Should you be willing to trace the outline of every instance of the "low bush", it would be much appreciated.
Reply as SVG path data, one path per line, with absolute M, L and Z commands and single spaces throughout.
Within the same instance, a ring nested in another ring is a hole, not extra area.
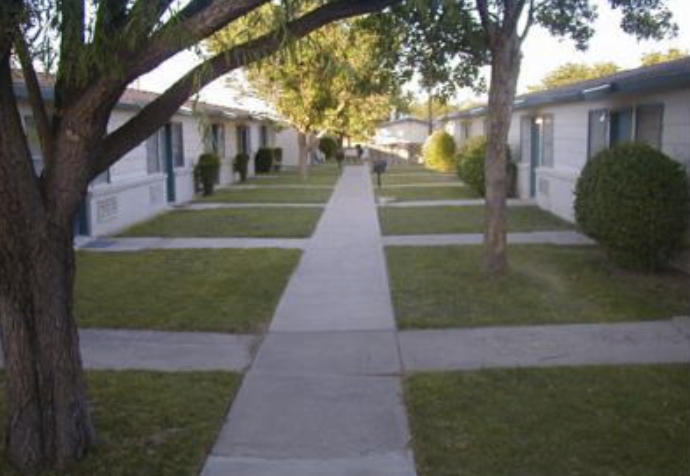
M 682 247 L 690 215 L 690 193 L 687 177 L 681 165 L 649 145 L 628 143 L 620 145 L 599 153 L 586 164 L 576 185 L 575 212 L 576 220 L 583 232 L 599 242 L 615 261 L 626 267 L 644 270 L 653 270 L 662 265 Z
M 469 139 L 461 148 L 456 159 L 457 172 L 461 180 L 480 195 L 485 197 L 485 160 L 487 149 L 487 139 L 483 135 Z M 514 196 L 516 191 L 517 168 L 515 164 L 512 160 L 510 149 L 506 144 L 506 150 L 507 196 Z
M 249 158 L 248 154 L 244 153 L 240 153 L 235 156 L 233 163 L 233 172 L 240 174 L 240 182 L 245 182 L 247 178 Z
M 283 153 L 283 149 L 281 147 L 277 147 L 273 149 L 273 168 L 275 172 L 280 172 L 280 171 L 282 167 Z
M 274 149 L 266 147 L 261 147 L 257 152 L 255 156 L 255 170 L 257 174 L 266 174 L 271 172 L 273 166 L 274 156 Z
M 455 159 L 456 145 L 452 136 L 444 131 L 437 131 L 427 138 L 422 150 L 425 166 L 433 170 L 444 172 L 448 172 L 452 171 L 455 165 Z
M 215 184 L 218 180 L 220 168 L 220 160 L 217 154 L 213 153 L 205 153 L 200 155 L 193 172 L 196 188 L 197 190 L 202 189 L 203 195 L 207 196 L 213 194 Z
M 334 137 L 328 136 L 324 136 L 319 139 L 318 149 L 326 156 L 326 160 L 331 160 L 336 158 L 337 151 L 339 150 L 339 145 L 337 141 Z

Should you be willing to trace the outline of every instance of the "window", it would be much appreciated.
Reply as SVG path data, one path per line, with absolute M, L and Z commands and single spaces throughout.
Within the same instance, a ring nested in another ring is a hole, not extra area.
M 608 146 L 608 138 L 607 134 L 608 130 L 608 111 L 604 109 L 594 110 L 589 112 L 588 127 L 588 157 L 590 158 Z
M 262 125 L 260 129 L 260 146 L 263 147 L 269 147 L 268 128 L 266 125 Z
M 613 110 L 601 109 L 589 111 L 588 158 L 592 157 L 605 148 L 626 142 L 635 141 L 644 142 L 656 148 L 661 148 L 662 140 L 663 105 L 643 105 L 635 107 L 624 108 Z
M 609 146 L 612 146 L 632 141 L 633 139 L 632 129 L 633 115 L 633 110 L 629 108 L 613 111 L 609 114 L 609 126 L 610 130 L 609 135 Z
M 95 178 L 92 180 L 91 185 L 96 185 L 107 184 L 111 182 L 110 170 L 108 169 L 100 174 Z
M 532 169 L 539 167 L 553 167 L 554 163 L 554 118 L 552 114 L 546 115 L 522 117 L 520 124 L 520 160 L 530 163 Z
M 553 115 L 545 115 L 540 118 L 542 122 L 541 126 L 542 134 L 542 155 L 540 165 L 546 167 L 554 167 L 554 119 Z
M 243 153 L 250 154 L 249 131 L 247 126 L 238 125 L 237 128 L 237 149 L 238 153 Z
M 663 105 L 646 105 L 644 106 L 639 106 L 636 111 L 636 128 L 635 133 L 637 141 L 646 143 L 658 149 L 661 149 L 662 135 Z
M 461 124 L 461 137 L 462 141 L 467 141 L 471 136 L 471 121 L 463 121 Z
M 182 123 L 176 122 L 170 124 L 171 144 L 172 155 L 174 167 L 178 168 L 185 166 L 183 137 L 183 130 Z
M 149 137 L 146 142 L 147 160 L 147 170 L 148 174 L 152 174 L 161 173 L 163 169 L 162 158 L 165 149 L 164 138 L 164 129 L 161 129 Z
M 223 124 L 216 123 L 212 123 L 207 130 L 207 133 L 205 143 L 206 150 L 215 153 L 221 158 L 225 156 L 225 129 Z

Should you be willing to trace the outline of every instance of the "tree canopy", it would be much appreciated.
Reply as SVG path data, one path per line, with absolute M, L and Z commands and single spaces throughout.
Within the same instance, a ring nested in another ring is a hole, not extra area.
M 373 132 L 375 125 L 388 115 L 393 100 L 398 94 L 398 83 L 395 79 L 389 60 L 390 42 L 395 40 L 388 37 L 382 37 L 371 27 L 369 18 L 364 18 L 333 23 L 280 51 L 246 68 L 248 78 L 259 95 L 275 106 L 278 112 L 301 131 L 323 130 L 342 136 L 367 137 Z M 256 31 L 256 26 L 268 24 L 272 18 L 285 16 L 284 7 L 271 5 L 261 9 L 262 18 L 254 18 L 250 29 L 247 24 L 233 25 L 216 35 L 209 43 L 210 49 L 217 53 L 225 51 L 246 31 Z
M 581 81 L 604 77 L 620 71 L 620 67 L 612 62 L 603 62 L 590 65 L 581 63 L 567 63 L 562 65 L 550 72 L 543 78 L 539 84 L 527 87 L 531 92 L 551 89 L 562 86 Z
M 647 66 L 683 58 L 688 56 L 688 51 L 675 48 L 671 48 L 665 52 L 652 52 L 642 55 L 641 60 L 641 66 Z

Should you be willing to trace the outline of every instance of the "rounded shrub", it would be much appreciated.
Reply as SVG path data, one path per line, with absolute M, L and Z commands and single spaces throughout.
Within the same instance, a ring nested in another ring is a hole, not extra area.
M 457 163 L 456 161 L 457 172 L 462 181 L 475 191 L 481 196 L 485 196 L 485 161 L 487 150 L 487 139 L 483 136 L 478 136 L 470 139 L 462 146 L 457 156 Z M 515 193 L 517 169 L 516 165 L 512 161 L 510 149 L 506 144 L 506 153 L 507 195 L 512 197 Z
M 240 182 L 245 182 L 247 178 L 249 158 L 249 155 L 245 153 L 238 153 L 235 157 L 233 164 L 233 172 L 240 174 Z
M 261 147 L 257 152 L 255 156 L 255 170 L 257 174 L 263 174 L 270 173 L 272 169 L 274 158 L 274 149 L 266 147 Z
M 626 267 L 644 270 L 653 270 L 663 264 L 682 247 L 690 213 L 690 194 L 688 180 L 681 165 L 661 152 L 645 144 L 630 143 L 620 145 L 599 153 L 586 164 L 577 183 L 574 204 L 576 221 L 583 232 L 599 242 L 609 253 L 616 262 Z
M 338 141 L 334 137 L 330 136 L 324 136 L 319 139 L 318 149 L 325 155 L 327 161 L 336 158 L 337 152 L 339 149 Z
M 209 195 L 213 194 L 215 184 L 218 180 L 220 168 L 220 160 L 217 154 L 213 153 L 203 153 L 199 158 L 194 168 L 194 176 L 197 187 L 200 187 L 204 195 Z
M 456 145 L 452 136 L 444 131 L 437 131 L 428 137 L 424 144 L 422 153 L 426 167 L 435 170 L 445 172 L 452 171 L 455 165 L 455 159 Z

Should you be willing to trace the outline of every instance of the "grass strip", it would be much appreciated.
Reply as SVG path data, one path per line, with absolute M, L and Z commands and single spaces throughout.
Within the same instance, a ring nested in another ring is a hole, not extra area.
M 181 331 L 236 332 L 261 332 L 272 318 L 279 299 L 298 262 L 301 252 L 294 250 L 265 249 L 245 250 L 160 250 L 130 253 L 103 253 L 79 252 L 75 293 L 76 314 L 81 327 L 146 329 Z
M 681 365 L 656 366 L 491 370 L 413 375 L 405 379 L 405 397 L 409 414 L 419 476 L 494 476 L 517 475 L 544 476 L 646 476 L 651 475 L 686 476 L 690 465 L 690 367 Z
M 94 371 L 87 373 L 91 408 L 99 442 L 94 451 L 81 461 L 59 474 L 73 476 L 194 476 L 200 473 L 207 455 L 216 439 L 241 380 L 238 374 L 209 372 L 161 373 L 128 371 L 124 372 Z M 11 467 L 4 454 L 0 452 L 0 474 L 7 476 L 20 476 Z M 4 417 L 5 390 L 0 393 L 0 416 Z M 4 387 L 4 377 L 0 374 L 0 387 Z M 41 473 L 47 476 L 58 476 L 58 473 Z
M 509 247 L 510 270 L 504 277 L 489 278 L 482 270 L 482 248 L 477 246 L 415 247 L 388 247 L 386 252 L 396 317 L 402 328 L 431 328 L 636 321 L 668 318 L 690 313 L 690 276 L 672 270 L 649 275 L 622 270 L 613 265 L 598 248 L 539 245 L 515 245 Z

